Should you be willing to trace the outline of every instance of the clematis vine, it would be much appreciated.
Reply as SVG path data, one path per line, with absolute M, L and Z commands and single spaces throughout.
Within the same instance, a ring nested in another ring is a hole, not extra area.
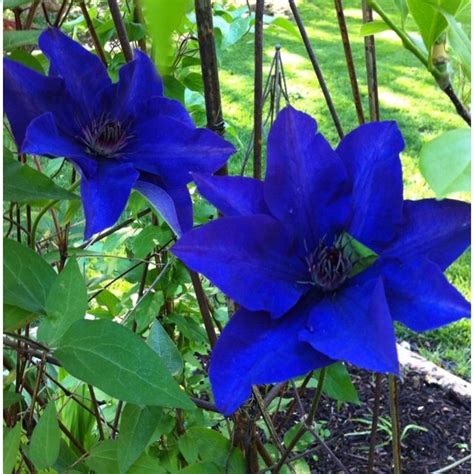
M 4 106 L 19 152 L 52 157 L 63 157 L 72 162 L 81 175 L 81 194 L 86 220 L 85 239 L 115 224 L 124 209 L 133 187 L 146 197 L 178 235 L 192 227 L 192 204 L 186 184 L 192 180 L 190 172 L 212 173 L 221 168 L 234 151 L 234 147 L 216 134 L 208 130 L 197 128 L 180 102 L 163 97 L 163 84 L 150 59 L 137 50 L 134 59 L 120 69 L 118 83 L 112 83 L 104 66 L 97 57 L 57 29 L 49 28 L 39 37 L 39 44 L 50 63 L 49 75 L 45 76 L 8 59 L 4 59 Z
M 217 407 L 226 415 L 233 413 L 250 395 L 252 385 L 281 382 L 340 360 L 374 372 L 398 374 L 399 368 L 393 323 L 397 320 L 416 332 L 433 329 L 470 314 L 469 304 L 444 276 L 443 271 L 465 251 L 470 242 L 470 205 L 461 201 L 427 199 L 416 201 L 403 200 L 402 170 L 399 154 L 405 146 L 396 122 L 382 122 L 363 125 L 348 134 L 334 151 L 318 129 L 315 119 L 288 106 L 278 116 L 269 133 L 266 177 L 263 182 L 249 178 L 194 175 L 199 191 L 223 213 L 224 217 L 185 233 L 171 251 L 195 271 L 201 272 L 241 306 L 225 328 L 212 353 L 210 368 L 210 379 Z

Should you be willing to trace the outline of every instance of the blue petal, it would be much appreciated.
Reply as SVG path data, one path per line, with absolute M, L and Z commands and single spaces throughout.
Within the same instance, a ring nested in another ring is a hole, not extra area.
M 121 162 L 105 159 L 98 160 L 95 174 L 91 176 L 82 175 L 81 184 L 81 194 L 86 220 L 85 239 L 89 239 L 92 235 L 102 231 L 116 223 L 126 205 L 133 186 L 137 180 L 139 173 L 129 164 Z
M 401 322 L 411 329 L 417 331 L 422 331 L 434 329 L 457 320 L 463 317 L 470 317 L 470 305 L 458 291 L 451 285 L 437 265 L 424 258 L 419 262 L 402 263 L 392 260 L 384 263 L 381 270 L 383 277 L 386 295 L 392 317 Z
M 205 129 L 197 129 L 184 123 L 181 113 L 169 113 L 173 110 L 165 99 L 153 97 L 141 111 L 134 128 L 133 135 L 138 139 L 131 142 L 130 146 L 123 153 L 131 160 L 138 169 L 160 176 L 166 186 L 173 187 L 189 183 L 192 179 L 190 172 L 213 173 L 223 166 L 235 149 L 231 144 L 215 133 Z M 169 107 L 163 107 L 164 102 Z
M 46 77 L 20 64 L 5 58 L 4 63 L 4 109 L 10 123 L 15 140 L 19 149 L 22 145 L 28 125 L 33 119 L 46 112 L 53 112 L 57 118 L 63 118 L 62 122 L 71 123 L 68 127 L 73 128 L 74 124 L 71 118 L 73 114 L 72 101 L 65 88 L 64 81 L 59 78 Z
M 104 66 L 98 57 L 84 48 L 77 42 L 73 40 L 58 29 L 54 28 L 48 28 L 39 36 L 39 43 L 40 47 L 50 62 L 50 75 L 57 75 L 63 77 L 67 88 L 70 93 L 81 105 L 84 112 L 91 107 L 97 94 L 103 89 L 111 84 L 111 81 Z
M 262 214 L 270 214 L 264 199 L 264 191 L 263 182 L 252 178 L 233 176 L 215 176 L 198 174 L 194 173 L 193 178 L 201 195 L 214 205 L 223 215 L 228 216 Z
M 341 290 L 334 296 L 327 296 L 312 309 L 307 327 L 301 331 L 300 338 L 310 343 L 314 349 L 334 359 L 351 363 L 362 368 L 379 372 L 387 372 L 398 374 L 399 368 L 393 324 L 384 292 L 383 284 L 381 279 L 375 279 L 360 285 L 356 285 Z
M 47 112 L 34 119 L 27 128 L 26 133 L 21 152 L 52 157 L 64 157 L 70 160 L 81 168 L 83 173 L 90 176 L 96 172 L 97 166 L 97 162 L 86 153 L 83 146 L 73 137 L 59 130 L 56 124 L 55 119 L 51 113 Z
M 343 160 L 353 184 L 353 215 L 349 229 L 350 234 L 373 250 L 377 252 L 394 237 L 402 221 L 403 191 L 402 171 L 399 154 L 404 148 L 403 138 L 395 122 L 380 122 L 362 125 L 347 135 L 341 142 L 336 151 Z
M 168 224 L 176 235 L 180 236 L 185 232 L 191 229 L 193 225 L 192 202 L 187 188 L 185 185 L 177 188 L 165 189 L 153 180 L 141 178 L 135 185 L 135 189 L 145 196 L 155 209 L 160 213 L 162 217 Z
M 225 328 L 211 355 L 210 372 L 210 380 L 217 408 L 227 417 L 237 410 L 244 401 L 250 397 L 252 385 L 278 383 L 304 374 L 312 370 L 331 364 L 332 360 L 312 349 L 309 344 L 299 341 L 298 334 L 306 322 L 307 312 L 295 311 L 280 319 L 272 319 L 267 312 L 251 312 L 241 308 L 231 319 Z
M 222 218 L 185 233 L 170 251 L 192 269 L 203 274 L 228 295 L 238 303 L 250 310 L 266 310 L 276 317 L 281 316 L 297 302 L 304 290 L 295 282 L 303 279 L 306 273 L 305 265 L 292 253 L 291 244 L 280 224 L 272 218 L 264 215 L 238 216 Z
M 316 121 L 306 114 L 297 111 L 289 106 L 281 111 L 271 129 L 268 139 L 268 159 L 265 183 L 265 199 L 273 215 L 283 223 L 287 231 L 300 238 L 308 250 L 312 251 L 318 244 L 320 239 L 325 235 L 329 240 L 342 230 L 347 221 L 350 207 L 350 190 L 344 165 L 323 136 L 317 132 Z
M 147 106 L 147 102 L 154 97 L 158 97 L 163 95 L 163 85 L 154 65 L 150 58 L 139 50 L 135 50 L 135 55 L 133 60 L 122 66 L 119 70 L 119 81 L 103 91 L 100 101 L 102 107 L 108 110 L 114 116 L 118 119 L 124 120 L 133 115 L 140 114 L 140 109 Z M 183 114 L 184 109 L 180 104 L 175 101 L 163 98 L 161 103 L 165 109 L 167 101 L 169 103 L 168 107 L 173 107 L 174 111 L 174 115 Z M 189 117 L 186 110 L 184 114 Z M 188 117 L 187 121 L 193 123 Z
M 426 199 L 417 201 L 404 201 L 404 221 L 402 229 L 396 240 L 384 250 L 383 255 L 398 258 L 404 261 L 426 257 L 439 265 L 443 271 L 456 260 L 470 245 L 471 226 L 470 219 L 470 205 L 464 202 L 446 199 L 441 201 L 437 201 L 433 199 Z

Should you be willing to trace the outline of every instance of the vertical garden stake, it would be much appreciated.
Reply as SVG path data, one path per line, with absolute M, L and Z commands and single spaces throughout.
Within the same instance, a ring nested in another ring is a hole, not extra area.
M 376 61 L 375 40 L 373 35 L 364 37 L 367 78 L 368 93 L 369 99 L 370 121 L 376 121 L 380 120 L 378 94 L 377 72 L 376 65 Z M 366 23 L 373 21 L 372 9 L 368 5 L 367 0 L 362 0 L 362 6 L 363 22 Z
M 389 395 L 390 410 L 392 425 L 392 446 L 393 458 L 394 474 L 401 474 L 401 457 L 400 434 L 400 425 L 399 414 L 398 397 L 397 380 L 394 375 L 389 375 Z
M 254 77 L 254 144 L 253 167 L 253 177 L 260 180 L 262 177 L 262 127 L 263 105 L 263 24 L 264 0 L 256 0 L 255 27 L 254 62 L 255 66 Z
M 303 41 L 309 58 L 311 62 L 324 96 L 338 134 L 340 139 L 344 137 L 344 133 L 338 116 L 321 70 L 312 47 L 308 36 L 300 15 L 294 0 L 289 0 L 289 4 Z
M 355 107 L 359 124 L 365 123 L 365 121 L 361 98 L 354 64 L 352 54 L 351 47 L 344 14 L 342 0 L 335 0 L 335 5 L 338 22 L 347 65 Z
M 204 87 L 207 123 L 208 128 L 222 135 L 224 134 L 225 124 L 223 119 L 221 102 L 220 87 L 218 72 L 217 57 L 214 33 L 212 8 L 210 0 L 195 0 L 195 9 L 198 34 L 201 65 Z M 219 174 L 227 174 L 227 168 L 225 165 L 219 172 Z
M 129 62 L 133 59 L 133 54 L 131 46 L 125 26 L 121 14 L 117 1 L 118 0 L 108 0 L 108 3 L 112 17 L 117 33 L 122 50 L 126 61 Z

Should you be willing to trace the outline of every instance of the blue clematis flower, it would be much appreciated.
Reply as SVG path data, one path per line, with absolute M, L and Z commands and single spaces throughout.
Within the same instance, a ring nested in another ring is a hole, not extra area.
M 395 122 L 372 123 L 361 126 L 346 136 L 334 151 L 318 130 L 315 119 L 288 106 L 278 116 L 269 133 L 266 177 L 264 182 L 242 177 L 194 176 L 200 192 L 224 214 L 222 218 L 185 233 L 171 251 L 194 270 L 202 273 L 242 306 L 226 326 L 211 356 L 210 379 L 217 407 L 226 415 L 231 414 L 250 396 L 252 385 L 284 381 L 337 361 L 345 361 L 368 370 L 397 374 L 399 369 L 393 321 L 399 321 L 415 331 L 429 330 L 470 315 L 469 304 L 444 276 L 443 271 L 466 250 L 470 239 L 470 205 L 452 200 L 404 201 L 400 153 L 405 144 Z
M 20 152 L 55 157 L 64 157 L 73 163 L 81 174 L 81 193 L 86 220 L 85 239 L 113 225 L 124 209 L 133 187 L 148 199 L 178 235 L 192 226 L 192 205 L 186 185 L 192 180 L 190 172 L 212 173 L 223 166 L 235 148 L 210 130 L 196 128 L 187 112 L 179 102 L 163 97 L 163 85 L 150 59 L 140 51 L 136 51 L 134 60 L 120 68 L 118 83 L 112 83 L 104 66 L 96 56 L 56 29 L 49 28 L 39 37 L 39 44 L 50 63 L 49 76 L 44 76 L 8 59 L 4 59 L 4 108 Z

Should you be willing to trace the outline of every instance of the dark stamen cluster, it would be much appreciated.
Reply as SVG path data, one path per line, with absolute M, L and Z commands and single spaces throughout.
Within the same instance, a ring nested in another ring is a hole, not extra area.
M 116 156 L 125 146 L 128 142 L 130 138 L 125 127 L 117 120 L 112 120 L 104 116 L 96 120 L 93 120 L 91 124 L 83 129 L 83 141 L 87 148 L 87 152 L 95 156 L 108 158 Z
M 323 291 L 334 291 L 342 285 L 351 274 L 353 268 L 353 264 L 351 257 L 350 246 L 343 244 L 338 238 L 332 246 L 327 246 L 324 242 L 320 242 L 319 246 L 306 259 L 308 266 L 308 270 L 311 276 L 311 282 Z

